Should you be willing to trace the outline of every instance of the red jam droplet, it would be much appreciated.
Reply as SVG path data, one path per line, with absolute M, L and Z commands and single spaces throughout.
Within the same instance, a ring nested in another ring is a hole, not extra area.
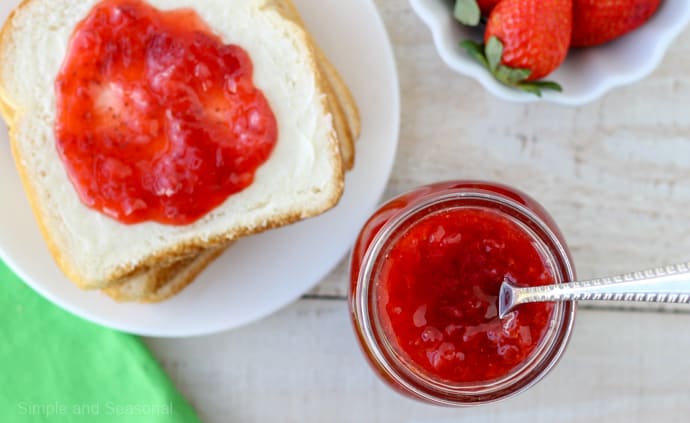
M 224 44 L 192 10 L 159 11 L 139 0 L 107 0 L 98 4 L 72 35 L 66 60 L 56 80 L 57 112 L 55 131 L 58 152 L 83 203 L 123 223 L 129 224 L 148 221 L 177 225 L 193 223 L 222 203 L 231 195 L 251 185 L 257 168 L 268 159 L 277 141 L 277 123 L 266 98 L 254 85 L 252 79 L 253 67 L 249 56 L 241 47 Z
M 497 298 L 501 283 L 506 278 L 519 285 L 542 285 L 554 282 L 552 265 L 535 244 L 534 239 L 513 220 L 495 211 L 481 208 L 463 207 L 436 212 L 416 222 L 394 240 L 386 254 L 386 260 L 377 278 L 376 299 L 384 330 L 394 342 L 395 348 L 420 368 L 439 379 L 455 383 L 485 382 L 503 377 L 527 360 L 547 331 L 554 305 L 541 303 L 521 306 L 503 319 L 498 319 Z

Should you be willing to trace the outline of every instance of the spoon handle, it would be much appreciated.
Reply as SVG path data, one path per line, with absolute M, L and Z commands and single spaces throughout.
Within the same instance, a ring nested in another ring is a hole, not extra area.
M 614 276 L 563 284 L 518 288 L 507 282 L 502 284 L 499 296 L 499 315 L 504 316 L 514 307 L 520 304 L 536 302 L 587 300 L 602 301 L 645 302 L 668 303 L 690 303 L 690 262 Z

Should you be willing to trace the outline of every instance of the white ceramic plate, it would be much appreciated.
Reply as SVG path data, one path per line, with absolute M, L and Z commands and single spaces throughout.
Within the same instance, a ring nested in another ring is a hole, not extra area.
M 81 291 L 63 276 L 49 254 L 34 220 L 11 158 L 7 128 L 0 122 L 0 257 L 35 290 L 59 306 L 88 320 L 116 329 L 141 335 L 176 337 L 202 335 L 237 327 L 265 316 L 293 301 L 316 284 L 342 259 L 353 243 L 360 228 L 379 202 L 391 170 L 397 145 L 400 112 L 398 79 L 392 49 L 382 22 L 372 0 L 323 1 L 319 0 L 295 0 L 310 30 L 337 67 L 352 90 L 361 111 L 363 127 L 358 145 L 356 168 L 347 176 L 345 195 L 338 206 L 323 216 L 243 240 L 233 246 L 201 275 L 197 281 L 176 297 L 164 303 L 155 305 L 117 304 L 101 293 Z M 0 20 L 4 20 L 18 0 L 0 2 Z
M 496 81 L 489 73 L 466 54 L 459 44 L 462 40 L 481 37 L 481 32 L 461 25 L 453 18 L 451 8 L 453 0 L 410 0 L 411 6 L 431 31 L 439 55 L 448 66 L 457 72 L 474 78 L 488 91 L 501 99 L 517 102 L 545 101 L 570 106 L 578 106 L 594 101 L 615 87 L 626 85 L 646 77 L 658 66 L 671 43 L 690 22 L 690 0 L 664 0 L 655 15 L 641 27 L 616 41 L 594 48 L 580 49 L 571 52 L 563 65 L 547 78 L 560 83 L 564 89 L 563 93 L 545 92 L 541 99 L 531 94 L 509 88 Z

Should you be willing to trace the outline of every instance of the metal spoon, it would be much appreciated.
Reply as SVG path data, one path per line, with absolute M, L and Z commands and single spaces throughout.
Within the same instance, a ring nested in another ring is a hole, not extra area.
M 641 302 L 670 303 L 690 303 L 690 262 L 609 277 L 569 283 L 521 288 L 516 287 L 506 280 L 501 285 L 498 301 L 499 305 L 499 315 L 501 319 L 515 307 L 521 304 L 537 302 L 550 302 L 584 300 L 604 301 Z

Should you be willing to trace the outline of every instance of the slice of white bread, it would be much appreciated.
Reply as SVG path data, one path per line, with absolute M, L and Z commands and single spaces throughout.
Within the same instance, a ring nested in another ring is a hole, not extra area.
M 227 247 L 214 247 L 199 254 L 176 262 L 166 266 L 160 266 L 141 273 L 140 275 L 128 278 L 120 283 L 104 289 L 102 291 L 118 302 L 131 302 L 152 303 L 164 301 L 177 294 L 193 282 L 198 275 L 212 262 L 224 252 Z
M 124 225 L 86 207 L 79 200 L 56 153 L 53 131 L 55 98 L 52 85 L 64 58 L 71 32 L 97 2 L 93 0 L 28 0 L 10 16 L 0 35 L 0 108 L 9 125 L 13 152 L 27 192 L 48 244 L 59 265 L 68 276 L 83 288 L 103 288 L 115 281 L 231 241 L 240 237 L 321 213 L 337 203 L 343 188 L 343 172 L 339 144 L 329 106 L 329 86 L 318 64 L 318 53 L 299 22 L 283 13 L 269 0 L 150 0 L 150 4 L 163 10 L 187 7 L 194 8 L 205 22 L 226 42 L 239 45 L 249 52 L 254 64 L 254 83 L 264 92 L 278 121 L 279 139 L 271 158 L 260 168 L 252 185 L 228 200 L 199 221 L 186 226 L 169 226 L 152 223 Z
M 327 83 L 327 96 L 329 107 L 332 113 L 334 126 L 338 136 L 343 166 L 345 171 L 349 171 L 354 167 L 355 155 L 355 141 L 359 137 L 361 129 L 357 107 L 352 108 L 349 104 L 354 104 L 349 89 L 342 82 L 342 80 L 335 69 L 330 63 L 323 53 L 319 52 L 320 67 Z M 343 87 L 335 88 L 342 83 Z M 350 114 L 347 111 L 355 111 Z M 342 93 L 338 91 L 343 89 Z

